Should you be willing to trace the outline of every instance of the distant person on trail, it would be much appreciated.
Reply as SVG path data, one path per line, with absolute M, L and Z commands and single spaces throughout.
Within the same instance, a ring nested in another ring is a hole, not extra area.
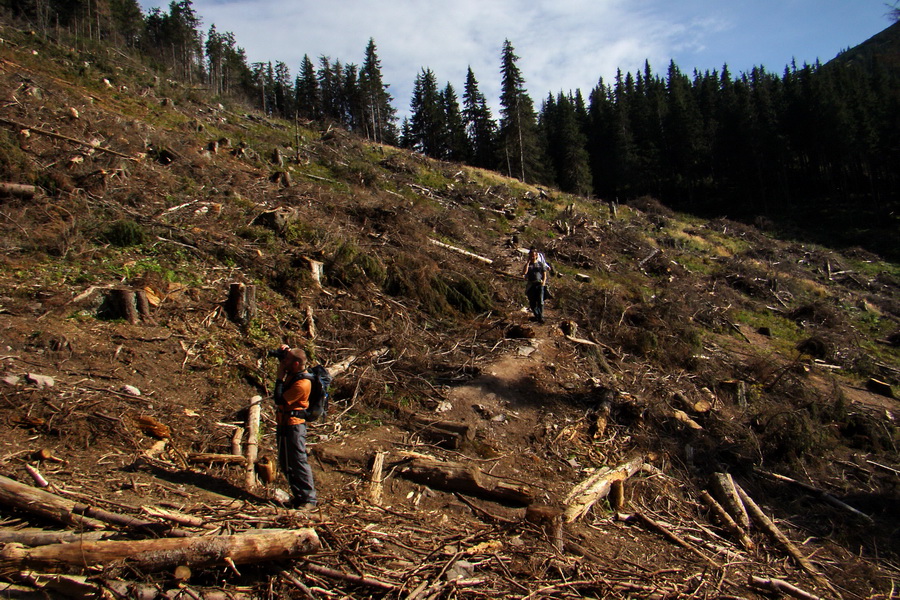
M 540 253 L 532 246 L 529 251 L 528 256 L 523 272 L 523 276 L 526 281 L 526 295 L 528 299 L 530 308 L 536 321 L 543 324 L 543 309 L 545 288 L 550 267 L 542 253 Z
M 308 407 L 313 382 L 306 376 L 307 355 L 302 349 L 293 349 L 285 344 L 272 354 L 280 359 L 276 375 L 275 394 L 278 451 L 280 466 L 287 479 L 292 495 L 291 507 L 295 508 L 308 509 L 315 507 L 317 499 L 312 472 L 308 460 L 306 440 L 307 434 L 305 411 Z

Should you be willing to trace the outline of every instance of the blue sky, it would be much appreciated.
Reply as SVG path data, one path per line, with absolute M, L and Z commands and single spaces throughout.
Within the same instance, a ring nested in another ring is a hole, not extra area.
M 281 60 L 297 75 L 304 53 L 317 63 L 319 55 L 361 64 L 369 37 L 374 38 L 382 64 L 382 73 L 401 116 L 406 114 L 415 77 L 424 66 L 433 69 L 441 86 L 449 81 L 461 97 L 467 67 L 472 66 L 481 90 L 496 112 L 500 83 L 500 51 L 505 38 L 513 43 L 528 90 L 537 108 L 549 92 L 582 90 L 586 96 L 602 76 L 606 82 L 613 80 L 617 68 L 635 73 L 648 59 L 654 72 L 664 74 L 671 59 L 685 72 L 719 70 L 726 62 L 733 76 L 759 65 L 780 74 L 789 62 L 827 62 L 842 50 L 857 45 L 889 26 L 887 0 L 586 0 L 211 0 L 192 0 L 204 32 L 214 23 L 220 32 L 234 32 L 238 45 L 246 50 L 249 62 Z M 158 6 L 168 11 L 168 2 L 140 0 L 145 11 Z

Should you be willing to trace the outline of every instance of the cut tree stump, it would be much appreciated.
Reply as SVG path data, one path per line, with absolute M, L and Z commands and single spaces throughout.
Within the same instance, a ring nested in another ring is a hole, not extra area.
M 604 467 L 573 488 L 564 500 L 565 508 L 565 521 L 570 523 L 585 515 L 595 503 L 607 496 L 611 489 L 613 482 L 618 481 L 623 481 L 636 473 L 641 467 L 644 459 L 638 455 L 625 460 L 613 468 Z
M 464 464 L 453 462 L 444 462 L 429 458 L 415 458 L 398 471 L 406 479 L 441 490 L 466 494 L 498 502 L 519 505 L 532 504 L 535 494 L 524 486 L 501 482 L 489 481 L 490 477 L 478 469 Z
M 92 567 L 125 564 L 139 571 L 155 572 L 174 568 L 181 565 L 199 568 L 226 565 L 229 560 L 235 564 L 249 564 L 297 558 L 318 551 L 320 544 L 316 533 L 313 529 L 304 528 L 295 530 L 265 530 L 241 535 L 114 541 L 80 542 L 52 545 L 29 549 L 19 544 L 7 544 L 0 552 L 0 570 L 39 570 L 47 572 L 83 572 Z
M 239 325 L 244 326 L 250 323 L 257 314 L 256 291 L 256 285 L 247 285 L 243 283 L 231 283 L 228 297 L 224 305 L 225 310 L 230 320 Z

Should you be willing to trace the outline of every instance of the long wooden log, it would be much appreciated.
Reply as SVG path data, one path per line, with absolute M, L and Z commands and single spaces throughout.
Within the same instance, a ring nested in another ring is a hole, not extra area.
M 751 551 L 755 548 L 755 545 L 746 532 L 731 516 L 717 500 L 704 490 L 700 495 L 701 499 L 706 503 L 722 527 L 728 531 L 737 538 L 746 550 Z
M 32 185 L 9 183 L 0 183 L 0 193 L 4 193 L 8 195 L 26 198 L 32 198 L 37 192 L 37 187 Z
M 493 264 L 494 260 L 473 253 L 461 248 L 444 243 L 433 239 L 429 239 L 429 242 L 440 247 L 474 259 L 489 265 Z
M 74 511 L 75 503 L 44 490 L 23 484 L 7 477 L 0 476 L 0 504 L 5 504 L 46 519 L 72 527 L 79 527 L 87 529 L 103 529 L 107 526 L 101 521 L 85 516 L 78 515 Z
M 840 594 L 835 590 L 824 576 L 816 570 L 812 564 L 775 524 L 772 520 L 767 517 L 762 510 L 755 502 L 740 486 L 735 483 L 735 489 L 751 517 L 758 526 L 774 540 L 779 543 L 782 547 L 797 563 L 807 573 L 819 584 L 831 591 L 834 595 L 840 598 Z
M 98 541 L 117 534 L 113 531 L 80 532 L 66 531 L 56 531 L 37 528 L 9 529 L 4 527 L 0 531 L 0 544 L 17 543 L 31 547 L 63 543 L 75 542 L 80 540 L 91 541 Z
M 716 498 L 738 524 L 745 530 L 750 530 L 750 519 L 746 509 L 741 502 L 740 498 L 736 490 L 736 486 L 731 475 L 727 473 L 714 473 L 711 479 L 710 484 L 713 494 Z
M 97 519 L 104 522 L 125 527 L 137 529 L 145 529 L 157 533 L 163 533 L 171 537 L 188 537 L 192 535 L 188 532 L 172 528 L 166 524 L 111 512 L 94 507 L 82 504 L 76 504 L 73 508 L 74 513 Z
M 225 463 L 226 464 L 239 464 L 244 465 L 247 461 L 247 457 L 237 454 L 198 453 L 190 453 L 186 456 L 189 463 L 204 464 Z
M 414 458 L 411 462 L 401 468 L 399 472 L 405 478 L 443 491 L 459 492 L 499 502 L 521 505 L 528 505 L 534 501 L 534 493 L 525 487 L 501 482 L 489 481 L 488 476 L 476 468 L 456 462 L 444 462 L 428 458 Z
M 134 157 L 100 146 L 95 145 L 94 143 L 81 140 L 56 133 L 33 127 L 7 119 L 0 118 L 0 122 L 21 129 L 25 129 L 38 134 L 66 141 L 91 148 L 98 151 L 104 152 L 130 160 L 136 160 Z
M 99 580 L 95 577 L 89 577 L 80 575 L 40 574 L 30 572 L 23 574 L 22 579 L 31 585 L 33 593 L 39 594 L 40 598 L 56 597 L 75 598 L 127 598 L 131 600 L 173 600 L 185 598 L 193 598 L 197 600 L 251 600 L 252 596 L 239 592 L 191 587 L 188 592 L 184 586 L 163 591 L 155 584 L 123 581 L 113 579 Z M 0 589 L 3 598 L 16 598 L 20 596 L 6 595 Z
M 209 537 L 167 538 L 130 541 L 105 541 L 59 544 L 30 549 L 18 544 L 7 544 L 0 552 L 0 570 L 39 570 L 49 572 L 82 572 L 94 566 L 107 566 L 118 563 L 127 564 L 140 571 L 153 572 L 174 568 L 180 565 L 191 567 L 208 567 L 220 565 L 262 563 L 275 560 L 293 559 L 316 552 L 320 545 L 316 532 L 308 528 L 293 530 L 257 530 L 251 534 Z
M 757 469 L 756 472 L 770 478 L 792 484 L 806 491 L 819 498 L 825 502 L 850 513 L 871 524 L 874 522 L 870 516 L 847 504 L 823 490 L 817 488 L 813 486 L 774 472 L 769 472 Z
M 613 468 L 605 468 L 601 469 L 572 489 L 565 499 L 565 520 L 570 523 L 585 515 L 595 503 L 608 495 L 613 481 L 623 481 L 636 473 L 643 463 L 643 458 L 639 455 L 628 458 Z

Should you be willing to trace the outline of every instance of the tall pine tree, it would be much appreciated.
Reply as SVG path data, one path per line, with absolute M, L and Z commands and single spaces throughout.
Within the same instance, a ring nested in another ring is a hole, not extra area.
M 524 79 L 517 65 L 518 58 L 511 43 L 507 38 L 504 42 L 501 58 L 501 72 L 502 78 L 500 104 L 501 108 L 501 117 L 499 129 L 499 147 L 502 170 L 510 176 L 530 183 L 545 181 L 545 164 L 538 134 L 536 117 L 533 102 L 524 87 Z

